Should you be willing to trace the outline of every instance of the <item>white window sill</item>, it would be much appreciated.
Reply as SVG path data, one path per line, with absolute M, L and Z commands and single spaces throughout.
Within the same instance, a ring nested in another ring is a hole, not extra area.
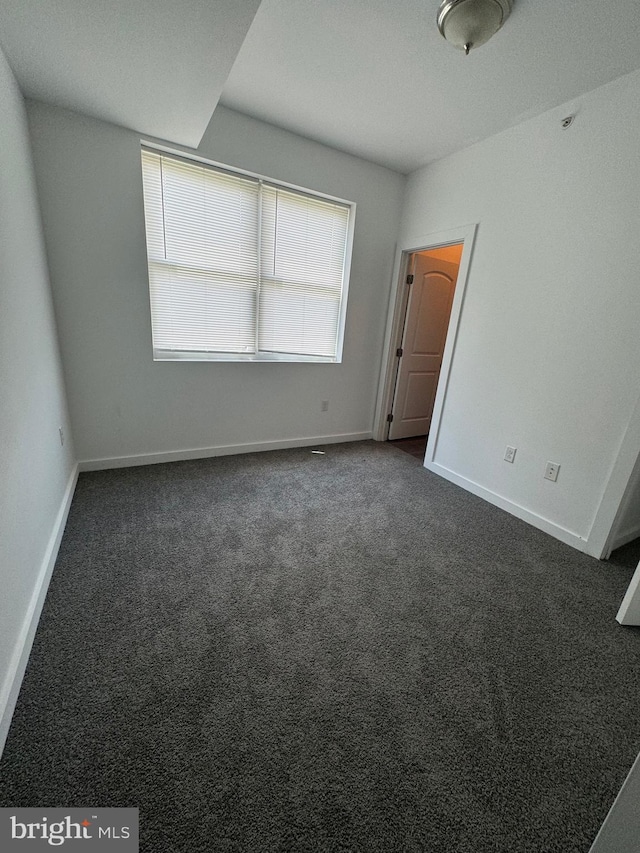
M 171 352 L 154 350 L 153 359 L 159 362 L 175 361 L 180 362 L 229 362 L 248 363 L 252 362 L 273 363 L 326 363 L 331 364 L 340 363 L 341 359 L 327 356 L 319 356 L 296 354 L 272 353 L 231 353 L 209 352 Z

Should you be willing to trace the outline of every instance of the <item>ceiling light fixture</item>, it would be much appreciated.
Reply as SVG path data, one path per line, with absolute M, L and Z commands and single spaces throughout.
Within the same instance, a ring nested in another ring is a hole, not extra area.
M 471 49 L 480 46 L 489 40 L 502 26 L 511 12 L 513 0 L 442 0 L 437 16 L 437 22 L 441 35 L 457 48 L 463 50 L 467 56 Z

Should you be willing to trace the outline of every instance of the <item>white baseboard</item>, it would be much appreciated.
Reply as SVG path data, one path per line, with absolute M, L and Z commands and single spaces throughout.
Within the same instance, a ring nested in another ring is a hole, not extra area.
M 114 457 L 79 461 L 79 471 L 93 471 L 202 458 L 294 448 L 372 439 L 372 431 L 355 433 L 335 434 L 319 436 L 251 443 L 187 449 L 172 451 Z
M 31 650 L 34 638 L 66 523 L 78 476 L 78 466 L 74 465 L 65 490 L 51 533 L 20 633 L 15 645 L 13 653 L 0 695 L 0 757 L 4 747 Z
M 515 516 L 550 535 L 582 552 L 586 552 L 587 541 L 576 533 L 565 528 L 546 518 L 511 501 L 471 480 L 466 478 L 435 462 L 427 462 L 424 467 L 433 472 Z

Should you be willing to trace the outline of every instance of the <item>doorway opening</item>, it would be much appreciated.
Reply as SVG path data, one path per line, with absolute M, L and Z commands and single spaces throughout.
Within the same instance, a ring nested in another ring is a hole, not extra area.
M 399 344 L 396 348 L 396 360 L 390 411 L 387 417 L 388 428 L 387 439 L 397 447 L 420 459 L 424 459 L 432 419 L 463 248 L 462 241 L 451 244 L 408 253 L 406 268 L 406 291 L 401 308 Z
M 441 264 L 452 263 L 454 267 L 453 276 L 449 270 L 449 279 L 455 278 L 455 286 L 445 286 L 444 280 L 440 278 L 440 303 L 444 302 L 450 316 L 444 336 L 444 346 L 437 371 L 430 370 L 438 376 L 431 379 L 431 414 L 427 416 L 428 423 L 417 430 L 415 434 L 429 435 L 422 464 L 429 469 L 437 470 L 436 459 L 443 415 L 446 404 L 469 273 L 478 225 L 473 223 L 411 240 L 401 240 L 397 250 L 393 276 L 394 284 L 390 296 L 384 350 L 384 359 L 381 371 L 373 428 L 373 438 L 378 441 L 387 441 L 394 416 L 393 408 L 398 406 L 403 395 L 399 389 L 399 370 L 405 351 L 405 345 L 410 342 L 410 321 L 413 312 L 409 308 L 409 297 L 420 289 L 423 272 L 419 266 L 425 257 L 434 254 Z M 429 396 L 429 380 L 417 378 L 413 380 L 414 387 L 423 386 L 423 394 L 416 393 L 416 399 Z M 420 420 L 420 414 L 407 409 L 403 413 L 403 420 Z M 452 292 L 452 304 L 441 294 L 448 289 Z M 425 292 L 425 307 L 416 314 L 426 313 L 428 286 Z M 423 346 L 419 338 L 425 334 L 422 330 L 418 336 L 419 351 Z

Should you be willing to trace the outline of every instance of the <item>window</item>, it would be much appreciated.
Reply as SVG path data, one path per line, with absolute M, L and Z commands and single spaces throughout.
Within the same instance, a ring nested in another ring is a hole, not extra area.
M 142 147 L 142 163 L 154 360 L 274 360 L 339 362 L 341 357 L 354 205 L 148 147 Z

